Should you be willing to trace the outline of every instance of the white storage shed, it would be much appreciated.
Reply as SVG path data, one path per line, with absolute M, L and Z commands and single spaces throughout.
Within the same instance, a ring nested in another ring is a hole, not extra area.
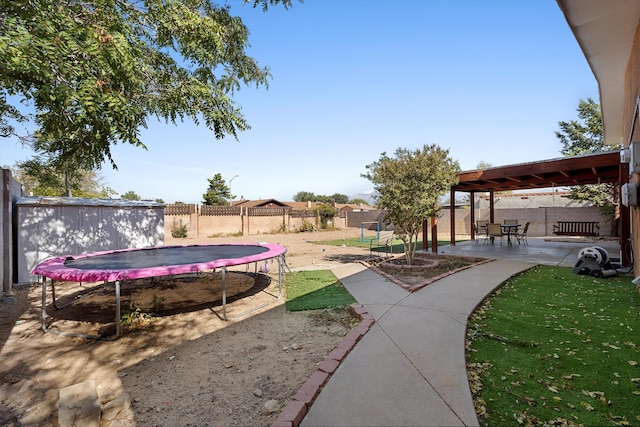
M 32 283 L 38 279 L 30 272 L 41 262 L 52 257 L 118 249 L 160 246 L 164 244 L 164 205 L 156 202 L 113 199 L 93 199 L 58 197 L 21 197 L 16 204 L 18 220 L 17 257 L 19 284 Z

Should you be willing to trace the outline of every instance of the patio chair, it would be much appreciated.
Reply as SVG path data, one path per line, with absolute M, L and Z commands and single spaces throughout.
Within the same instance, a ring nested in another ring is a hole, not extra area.
M 477 221 L 475 227 L 478 232 L 477 236 L 486 237 L 487 229 L 487 224 L 490 222 L 486 220 L 482 220 L 484 221 Z
M 525 245 L 528 245 L 527 238 L 527 234 L 530 223 L 531 222 L 527 222 L 521 232 L 516 233 L 516 237 L 518 241 L 518 243 L 524 242 Z
M 487 226 L 483 227 L 479 224 L 473 224 L 474 229 L 474 233 L 475 243 L 478 244 L 481 238 L 481 236 L 486 234 L 486 227 Z
M 503 233 L 501 225 L 497 223 L 488 223 L 487 226 L 487 234 L 485 240 L 485 245 L 489 240 L 493 244 L 494 240 L 499 237 L 500 239 L 501 245 L 502 247 L 503 238 L 505 234 Z
M 389 230 L 387 231 L 380 231 L 377 236 L 370 239 L 370 258 L 372 258 L 372 254 L 374 250 L 380 255 L 380 248 L 385 248 L 385 257 L 389 256 L 390 253 L 393 254 L 393 247 L 394 231 Z

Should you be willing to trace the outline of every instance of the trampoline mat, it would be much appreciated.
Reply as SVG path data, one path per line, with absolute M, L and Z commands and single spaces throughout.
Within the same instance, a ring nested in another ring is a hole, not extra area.
M 269 251 L 268 247 L 253 245 L 214 245 L 212 246 L 167 247 L 115 252 L 80 258 L 69 257 L 64 262 L 64 267 L 85 270 L 120 270 L 154 268 L 158 267 L 197 264 L 207 263 L 223 259 L 240 259 L 257 255 Z

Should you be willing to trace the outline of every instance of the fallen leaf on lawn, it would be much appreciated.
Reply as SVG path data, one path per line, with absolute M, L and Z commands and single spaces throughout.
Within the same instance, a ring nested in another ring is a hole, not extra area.
M 586 410 L 589 411 L 593 411 L 596 409 L 586 402 L 581 401 L 580 404 L 585 407 Z
M 600 396 L 600 400 L 603 405 L 611 406 L 614 403 L 610 400 L 609 400 L 603 396 Z
M 554 393 L 558 393 L 558 392 L 557 388 L 552 386 L 548 386 L 547 388 L 549 388 L 547 389 Z
M 561 400 L 563 399 L 558 396 L 553 396 L 553 399 L 556 401 L 563 401 Z
M 604 417 L 607 418 L 613 425 L 624 426 L 629 426 L 632 424 L 623 416 L 616 416 L 610 413 L 610 415 L 609 413 L 610 418 Z
M 631 378 L 631 381 L 635 383 L 640 383 L 640 378 Z
M 587 396 L 594 398 L 596 398 L 604 396 L 604 393 L 599 391 L 592 391 L 582 390 L 582 393 Z
M 575 377 L 581 377 L 581 375 L 579 374 L 572 374 L 568 375 L 564 375 L 563 378 L 567 380 L 572 380 L 574 376 Z
M 636 361 L 628 361 L 629 365 L 633 366 L 637 366 L 638 364 L 638 362 Z

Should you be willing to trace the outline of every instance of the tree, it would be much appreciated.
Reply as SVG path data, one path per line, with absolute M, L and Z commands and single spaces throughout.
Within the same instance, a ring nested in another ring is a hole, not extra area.
M 621 148 L 621 145 L 606 145 L 604 142 L 601 111 L 599 104 L 590 99 L 580 101 L 577 109 L 579 120 L 563 121 L 559 122 L 560 130 L 555 132 L 556 136 L 563 146 L 561 153 L 566 156 L 571 156 L 596 153 Z M 588 201 L 599 207 L 603 213 L 611 219 L 611 235 L 618 236 L 619 206 L 619 197 L 617 184 L 605 183 L 603 184 L 593 184 L 571 187 L 569 198 L 580 201 Z
M 609 146 L 604 143 L 601 110 L 599 104 L 589 98 L 586 100 L 580 100 L 577 110 L 579 120 L 563 121 L 559 122 L 560 131 L 555 132 L 556 136 L 560 141 L 563 146 L 561 153 L 565 156 L 571 156 L 601 152 L 621 148 L 620 146 Z
M 296 202 L 301 202 L 316 201 L 317 196 L 314 193 L 310 192 L 300 191 L 294 195 L 293 200 Z
M 360 198 L 356 198 L 351 200 L 347 203 L 354 204 L 368 206 L 369 206 L 369 203 L 365 200 Z
M 344 204 L 348 203 L 349 199 L 347 195 L 336 193 L 330 196 L 324 195 L 316 195 L 312 192 L 300 191 L 294 195 L 294 201 L 299 202 L 318 202 L 326 204 L 331 204 L 335 203 Z
M 329 196 L 331 199 L 331 201 L 340 204 L 344 204 L 348 203 L 349 199 L 347 195 L 339 193 L 334 193 L 333 195 Z
M 460 168 L 458 162 L 449 158 L 449 151 L 433 145 L 426 145 L 421 149 L 411 150 L 399 148 L 395 151 L 395 157 L 389 157 L 384 151 L 379 160 L 366 166 L 369 171 L 361 176 L 370 180 L 373 184 L 377 193 L 376 198 L 377 205 L 386 211 L 385 223 L 394 225 L 396 234 L 403 242 L 405 257 L 408 264 L 413 264 L 418 237 L 423 221 L 437 216 L 439 209 L 439 199 L 449 191 L 451 186 L 456 183 Z
M 229 186 L 227 186 L 220 173 L 217 173 L 212 179 L 208 179 L 209 185 L 207 192 L 203 194 L 204 204 L 207 205 L 227 205 L 229 200 L 233 197 L 230 192 Z
M 29 160 L 17 163 L 12 172 L 18 181 L 24 185 L 27 192 L 37 196 L 58 196 L 93 198 L 109 198 L 117 192 L 102 183 L 102 179 L 95 171 L 77 168 L 61 170 L 60 166 L 43 158 L 35 157 Z
M 333 220 L 337 212 L 333 205 L 321 203 L 318 207 L 318 214 L 320 218 L 320 225 L 322 229 L 327 229 L 329 225 L 329 222 Z
M 124 0 L 70 0 L 61 2 L 52 0 L 17 0 L 2 2 L 0 14 L 0 132 L 4 135 L 15 133 L 11 120 L 30 120 L 38 127 L 34 135 L 37 147 L 51 154 L 53 162 L 88 169 L 99 168 L 104 160 L 117 168 L 110 151 L 111 144 L 126 143 L 145 148 L 139 137 L 139 128 L 146 127 L 149 116 L 173 123 L 189 118 L 199 124 L 200 120 L 220 139 L 250 128 L 231 96 L 244 85 L 267 86 L 270 76 L 268 69 L 259 67 L 256 61 L 246 54 L 249 32 L 240 18 L 231 15 L 229 5 L 219 6 L 212 0 L 150 0 L 143 2 Z M 265 10 L 277 3 L 289 9 L 292 0 L 243 0 Z
M 137 201 L 141 200 L 141 198 L 138 194 L 133 191 L 130 190 L 120 195 L 120 198 L 126 200 L 132 200 Z

